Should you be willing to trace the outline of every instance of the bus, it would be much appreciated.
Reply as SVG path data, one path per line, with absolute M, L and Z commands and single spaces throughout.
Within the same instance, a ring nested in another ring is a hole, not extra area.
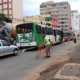
M 28 47 L 36 47 L 42 44 L 44 40 L 42 36 L 42 35 L 46 35 L 53 43 L 54 44 L 60 43 L 62 39 L 62 31 L 59 29 L 55 28 L 55 29 L 49 26 L 41 24 L 34 23 L 30 22 L 32 23 L 26 23 L 20 24 L 16 26 L 16 45 L 19 47 L 23 47 L 21 48 Z

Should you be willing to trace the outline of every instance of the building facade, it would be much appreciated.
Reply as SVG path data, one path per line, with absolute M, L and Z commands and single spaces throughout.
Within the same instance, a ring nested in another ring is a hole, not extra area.
M 80 13 L 79 15 L 79 31 L 80 29 Z
M 0 12 L 5 14 L 7 16 L 11 18 L 15 18 L 19 19 L 23 17 L 23 0 L 18 0 L 20 1 L 16 0 L 0 0 Z
M 52 16 L 52 26 L 54 27 L 58 27 L 58 21 L 57 23 L 58 19 L 57 16 L 53 15 Z
M 72 12 L 71 10 L 71 23 L 72 29 L 77 30 L 77 31 L 80 30 L 80 19 L 79 12 L 77 10 L 73 10 Z
M 55 3 L 52 1 L 49 1 L 45 2 L 41 4 L 40 5 L 40 14 L 46 14 L 50 12 L 51 13 L 54 15 L 56 15 L 58 19 L 58 27 L 64 30 L 64 31 L 68 31 L 71 30 L 71 13 L 70 4 L 67 2 L 61 2 Z
M 33 22 L 45 24 L 49 26 L 57 27 L 58 25 L 57 21 L 57 17 L 55 15 L 49 14 L 46 15 L 44 14 L 45 15 L 41 14 L 43 15 L 31 16 L 25 18 L 26 22 Z

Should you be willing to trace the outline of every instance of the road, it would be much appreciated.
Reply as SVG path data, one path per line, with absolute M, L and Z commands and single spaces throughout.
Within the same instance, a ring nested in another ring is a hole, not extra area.
M 69 49 L 73 46 L 76 45 L 72 42 L 68 42 L 68 43 L 55 46 L 51 49 L 51 58 L 45 59 L 42 57 L 44 56 L 40 56 L 39 60 L 36 60 L 36 55 L 37 51 L 31 50 L 33 51 L 27 51 L 23 53 L 19 53 L 19 55 L 17 56 L 11 56 L 3 58 L 0 59 L 0 80 L 21 80 L 26 74 L 26 76 L 29 75 L 30 72 L 35 71 L 33 70 L 37 68 L 35 67 L 45 64 L 47 64 L 45 63 L 51 59 L 53 59 L 53 60 L 60 55 L 60 53 L 64 50 Z

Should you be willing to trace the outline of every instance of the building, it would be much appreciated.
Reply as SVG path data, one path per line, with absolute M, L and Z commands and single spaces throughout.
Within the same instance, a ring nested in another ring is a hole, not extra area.
M 31 16 L 25 18 L 26 22 L 34 22 L 39 23 L 46 24 L 50 26 L 57 27 L 58 25 L 57 21 L 57 17 L 55 15 L 49 14 L 46 15 L 44 14 L 45 15 L 41 14 L 43 15 Z
M 5 14 L 7 16 L 11 18 L 15 18 L 19 19 L 23 17 L 23 0 L 18 0 L 20 1 L 16 0 L 0 0 L 0 12 Z
M 50 26 L 54 27 L 58 27 L 57 18 L 58 17 L 52 14 L 45 14 L 47 15 L 43 14 L 41 15 L 40 16 L 40 20 L 44 23 Z M 43 21 L 42 19 L 43 17 Z
M 80 29 L 80 14 L 79 16 L 79 31 Z
M 58 27 L 58 21 L 57 23 L 58 19 L 57 16 L 53 15 L 52 16 L 52 26 L 54 27 Z
M 45 14 L 50 13 L 57 16 L 58 20 L 58 27 L 64 30 L 65 31 L 70 31 L 71 29 L 71 13 L 70 4 L 67 2 L 61 2 L 55 3 L 52 1 L 46 1 L 48 2 L 44 2 L 40 4 L 40 14 Z
M 72 29 L 77 30 L 77 31 L 80 30 L 80 19 L 79 12 L 76 10 L 72 10 L 71 13 L 71 25 Z

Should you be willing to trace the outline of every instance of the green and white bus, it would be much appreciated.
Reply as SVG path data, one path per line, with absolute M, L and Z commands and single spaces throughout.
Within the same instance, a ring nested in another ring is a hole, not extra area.
M 44 40 L 42 36 L 42 35 L 46 35 L 54 44 L 59 43 L 61 42 L 62 36 L 62 31 L 59 29 L 55 28 L 55 29 L 49 26 L 44 25 L 35 23 L 22 23 L 24 24 L 20 24 L 16 26 L 16 43 L 18 47 L 23 47 L 21 48 L 28 47 L 36 47 L 42 44 Z

